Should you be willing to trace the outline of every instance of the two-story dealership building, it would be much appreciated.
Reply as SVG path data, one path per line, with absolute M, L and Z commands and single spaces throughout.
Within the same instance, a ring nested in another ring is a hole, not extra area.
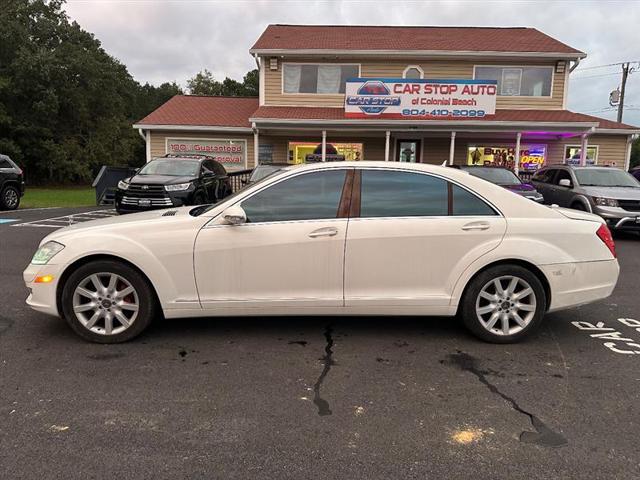
M 628 168 L 632 139 L 640 132 L 639 128 L 567 110 L 569 76 L 586 54 L 531 28 L 270 25 L 250 50 L 259 69 L 260 85 L 259 98 L 176 96 L 134 125 L 145 139 L 147 159 L 167 153 L 206 153 L 214 156 L 230 170 L 251 168 L 258 162 L 299 163 L 309 160 L 369 160 L 461 164 L 489 164 L 510 166 L 517 171 L 536 170 L 540 165 L 555 163 L 594 164 Z

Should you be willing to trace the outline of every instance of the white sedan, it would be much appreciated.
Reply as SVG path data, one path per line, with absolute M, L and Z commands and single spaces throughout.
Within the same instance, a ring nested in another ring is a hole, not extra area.
M 64 317 L 75 332 L 85 339 L 103 343 L 124 342 L 143 332 L 154 318 L 248 315 L 459 315 L 474 334 L 487 341 L 505 343 L 520 340 L 540 325 L 545 313 L 599 300 L 611 295 L 620 272 L 610 232 L 599 217 L 588 213 L 543 206 L 461 171 L 429 165 L 373 162 L 319 164 L 284 168 L 215 205 L 160 210 L 94 221 L 61 229 L 45 237 L 23 276 L 30 293 L 27 302 L 35 310 Z

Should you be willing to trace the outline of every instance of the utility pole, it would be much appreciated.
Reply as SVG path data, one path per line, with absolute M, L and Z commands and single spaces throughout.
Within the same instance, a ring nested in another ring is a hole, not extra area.
M 618 106 L 617 120 L 618 124 L 622 122 L 625 93 L 625 91 L 627 78 L 630 70 L 630 63 L 622 63 L 622 78 L 620 94 L 620 98 Z

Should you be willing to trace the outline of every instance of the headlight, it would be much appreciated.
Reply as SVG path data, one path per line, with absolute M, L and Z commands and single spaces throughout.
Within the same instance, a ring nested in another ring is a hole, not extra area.
M 616 199 L 607 198 L 603 197 L 593 197 L 594 201 L 596 205 L 602 206 L 613 207 L 618 207 L 618 203 Z
M 32 258 L 31 263 L 37 265 L 44 265 L 48 263 L 55 255 L 65 248 L 64 245 L 54 241 L 47 242 L 38 249 Z
M 118 188 L 122 190 L 127 190 L 129 187 L 129 183 L 128 183 L 123 180 L 122 180 L 118 182 Z
M 186 190 L 191 186 L 191 182 L 187 182 L 189 183 L 185 183 L 170 185 L 165 185 L 165 187 L 164 187 L 166 191 L 182 191 Z

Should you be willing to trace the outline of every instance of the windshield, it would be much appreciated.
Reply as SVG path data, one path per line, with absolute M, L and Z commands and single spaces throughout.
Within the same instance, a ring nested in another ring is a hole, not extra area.
M 156 175 L 179 176 L 189 176 L 194 177 L 198 174 L 201 162 L 193 160 L 169 159 L 157 159 L 149 162 L 138 171 L 137 175 Z
M 469 168 L 467 171 L 472 175 L 483 179 L 495 184 L 504 185 L 516 185 L 521 183 L 520 179 L 515 174 L 509 170 L 498 168 Z
M 633 187 L 640 188 L 640 183 L 629 174 L 621 170 L 612 168 L 610 169 L 586 169 L 576 169 L 575 172 L 576 177 L 580 185 L 585 186 L 614 187 Z
M 271 165 L 265 164 L 267 165 L 258 165 L 253 171 L 249 179 L 251 183 L 258 181 L 276 171 L 280 170 L 283 167 L 276 165 Z

